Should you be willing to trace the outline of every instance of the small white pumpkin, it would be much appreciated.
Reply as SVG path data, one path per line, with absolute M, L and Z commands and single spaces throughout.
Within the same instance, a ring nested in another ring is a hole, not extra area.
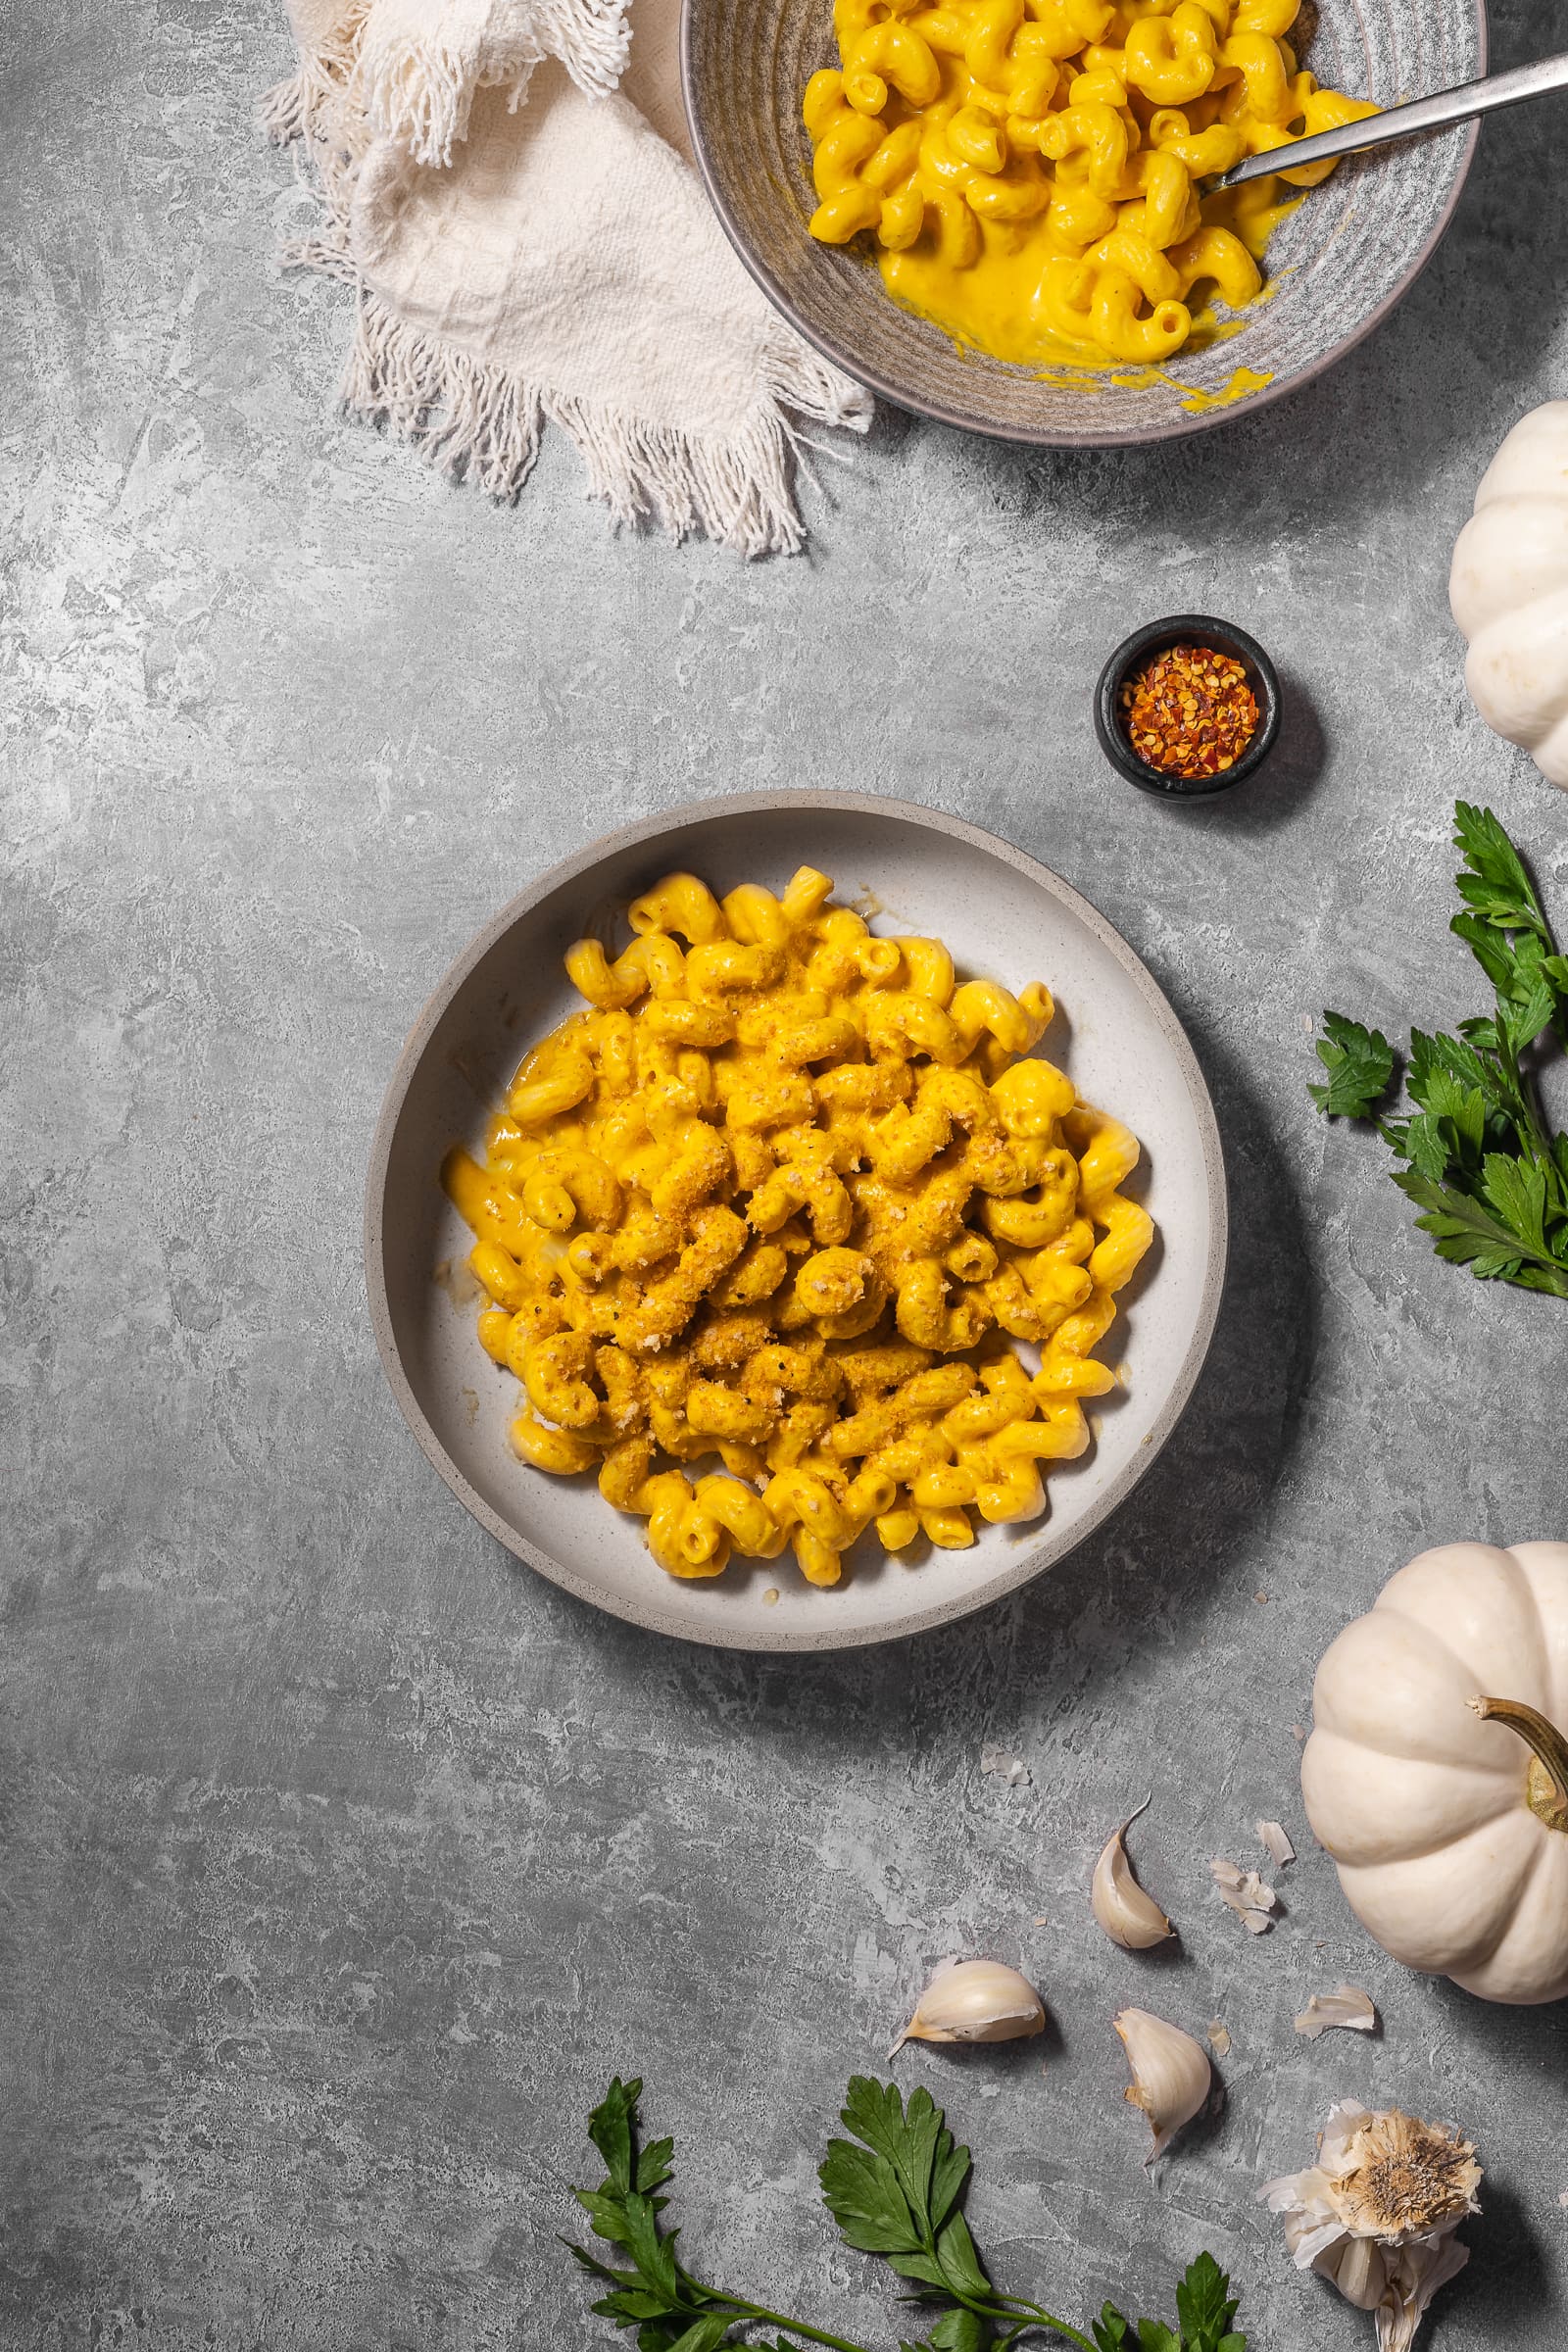
M 1476 491 L 1473 514 L 1457 540 L 1450 570 L 1449 599 L 1453 617 L 1470 645 L 1464 676 L 1477 711 L 1494 732 L 1530 751 L 1540 770 L 1554 784 L 1568 790 L 1568 400 L 1556 400 L 1528 413 L 1505 438 Z
M 1393 1577 L 1369 1613 L 1346 1628 L 1323 1657 L 1314 1685 L 1314 1728 L 1302 1757 L 1302 1794 L 1313 1833 L 1337 1863 L 1343 1889 L 1363 1925 L 1391 1955 L 1415 1969 L 1447 1976 L 1482 1998 L 1508 2003 L 1544 2003 L 1568 1991 L 1568 1544 L 1535 1543 L 1504 1549 L 1477 1544 L 1454 1544 L 1422 1553 Z

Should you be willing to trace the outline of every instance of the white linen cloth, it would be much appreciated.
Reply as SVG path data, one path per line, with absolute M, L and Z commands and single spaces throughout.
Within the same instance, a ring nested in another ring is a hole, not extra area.
M 356 331 L 341 389 L 344 404 L 409 440 L 430 461 L 504 499 L 516 495 L 534 463 L 546 418 L 565 428 L 584 455 L 591 489 L 622 523 L 653 516 L 677 538 L 696 528 L 748 556 L 798 549 L 805 539 L 795 495 L 799 417 L 863 430 L 870 397 L 812 352 L 770 308 L 732 253 L 690 166 L 668 141 L 686 142 L 675 70 L 676 0 L 639 0 L 633 27 L 623 0 L 288 0 L 300 69 L 267 98 L 263 115 L 274 138 L 302 140 L 323 210 L 318 233 L 285 248 L 284 261 L 341 274 L 357 287 Z

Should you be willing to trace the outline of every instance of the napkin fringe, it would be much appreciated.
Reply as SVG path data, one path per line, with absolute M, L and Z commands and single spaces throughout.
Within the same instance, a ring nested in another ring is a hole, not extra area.
M 461 87 L 456 45 L 436 32 L 383 41 L 375 57 L 367 33 L 374 0 L 338 0 L 330 36 L 300 50 L 299 70 L 261 100 L 262 125 L 276 143 L 298 142 L 296 170 L 319 207 L 310 232 L 284 241 L 278 264 L 323 271 L 354 287 L 355 334 L 339 392 L 344 409 L 382 424 L 440 472 L 466 480 L 501 501 L 516 497 L 537 460 L 545 419 L 559 423 L 582 453 L 591 490 L 618 523 L 635 526 L 651 516 L 677 540 L 698 530 L 747 557 L 798 552 L 807 541 L 795 501 L 810 441 L 795 428 L 798 418 L 864 431 L 873 413 L 870 399 L 769 315 L 734 350 L 734 360 L 755 365 L 752 398 L 732 429 L 710 433 L 651 422 L 621 408 L 565 394 L 523 373 L 472 357 L 431 329 L 403 319 L 366 281 L 353 248 L 351 214 L 366 155 L 377 134 L 371 113 L 413 153 L 441 164 L 466 129 L 472 87 Z M 612 88 L 626 61 L 626 0 L 523 0 L 527 26 L 488 84 L 509 87 L 514 108 L 526 91 L 533 42 L 561 58 L 577 88 L 592 99 Z
M 355 68 L 353 94 L 379 130 L 400 142 L 421 165 L 449 167 L 454 146 L 466 139 L 474 94 L 480 89 L 503 88 L 513 113 L 524 102 L 533 72 L 546 56 L 558 57 L 576 85 L 591 99 L 612 92 L 625 69 L 630 40 L 626 0 L 533 0 L 530 35 L 506 63 L 476 76 L 470 44 L 434 30 L 425 36 L 361 48 Z
M 466 139 L 474 95 L 480 88 L 505 88 L 510 111 L 515 112 L 524 101 L 534 70 L 544 54 L 540 48 L 511 60 L 506 68 L 476 78 L 471 74 L 466 47 L 434 37 L 362 55 L 355 76 L 355 91 L 377 129 L 397 140 L 420 164 L 444 168 L 451 164 L 453 146 Z
M 266 89 L 259 103 L 258 116 L 264 133 L 272 143 L 280 146 L 287 145 L 303 137 L 306 129 L 306 76 L 303 71 Z
M 864 430 L 872 404 L 793 336 L 766 337 L 755 406 L 741 428 L 713 437 L 652 424 L 588 402 L 565 396 L 512 370 L 476 360 L 403 319 L 362 285 L 355 338 L 340 391 L 345 407 L 383 424 L 439 471 L 466 478 L 500 501 L 514 499 L 537 460 L 544 419 L 558 423 L 574 441 L 588 469 L 590 493 L 604 501 L 616 523 L 633 526 L 652 516 L 678 540 L 697 530 L 749 558 L 799 551 L 807 537 L 796 511 L 791 474 L 800 444 L 780 405 L 823 422 Z
M 283 146 L 322 129 L 329 110 L 337 106 L 355 66 L 372 0 L 349 0 L 331 30 L 318 35 L 312 46 L 298 48 L 298 72 L 265 91 L 258 112 L 263 129 L 272 142 Z

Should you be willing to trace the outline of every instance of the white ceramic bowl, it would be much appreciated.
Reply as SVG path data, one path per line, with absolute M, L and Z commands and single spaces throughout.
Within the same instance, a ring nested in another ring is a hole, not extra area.
M 416 1440 L 463 1503 L 512 1551 L 566 1590 L 635 1624 L 715 1645 L 771 1650 L 824 1649 L 887 1640 L 951 1621 L 1007 1592 L 1062 1557 L 1127 1497 L 1175 1425 L 1201 1367 L 1217 1313 L 1226 1256 L 1226 1203 L 1218 1131 L 1201 1072 L 1170 1004 L 1127 944 L 1075 891 L 1037 862 L 974 827 L 923 808 L 848 793 L 734 796 L 680 808 L 611 835 L 550 870 L 496 916 L 448 971 L 414 1027 L 388 1089 L 371 1154 L 367 1197 L 367 1280 L 374 1329 L 387 1375 Z M 1126 1386 L 1093 1408 L 1100 1436 L 1085 1457 L 1051 1472 L 1049 1515 L 1031 1527 L 984 1529 L 968 1552 L 929 1551 L 912 1567 L 863 1542 L 835 1589 L 808 1588 L 787 1553 L 774 1562 L 736 1560 L 716 1581 L 671 1581 L 646 1551 L 641 1521 L 612 1512 L 589 1480 L 554 1480 L 518 1463 L 507 1438 L 516 1388 L 479 1349 L 472 1302 L 457 1304 L 437 1266 L 462 1267 L 472 1240 L 438 1185 L 441 1156 L 459 1139 L 479 1152 L 487 1109 L 501 1098 L 524 1048 L 580 1004 L 560 966 L 564 948 L 674 867 L 696 870 L 720 893 L 749 878 L 778 889 L 803 861 L 833 874 L 842 900 L 869 891 L 884 908 L 873 929 L 941 935 L 963 969 L 1014 987 L 1044 978 L 1060 1007 L 1042 1049 L 1065 1065 L 1083 1097 L 1130 1123 L 1146 1148 L 1139 1188 L 1159 1231 L 1155 1247 L 1120 1299 L 1123 1310 L 1100 1352 L 1125 1367 Z

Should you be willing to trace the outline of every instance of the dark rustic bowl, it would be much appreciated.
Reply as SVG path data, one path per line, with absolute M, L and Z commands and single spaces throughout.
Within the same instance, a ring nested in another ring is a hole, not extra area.
M 1207 799 L 1230 790 L 1255 774 L 1274 747 L 1281 721 L 1281 691 L 1275 666 L 1257 640 L 1235 626 L 1207 615 L 1182 614 L 1147 623 L 1115 649 L 1101 673 L 1095 696 L 1095 730 L 1106 758 L 1129 783 L 1159 798 L 1182 801 Z M 1119 708 L 1120 687 L 1138 665 L 1177 644 L 1204 645 L 1241 662 L 1258 705 L 1259 722 L 1246 750 L 1229 770 L 1211 777 L 1185 781 L 1153 767 L 1133 751 Z
M 1431 256 L 1452 213 L 1476 143 L 1475 123 L 1346 162 L 1282 224 L 1267 264 L 1278 291 L 1250 314 L 1242 332 L 1199 355 L 1177 354 L 1161 379 L 1115 384 L 1128 368 L 1038 372 L 960 349 L 934 327 L 892 304 L 862 247 L 824 248 L 807 234 L 812 199 L 809 145 L 799 113 L 809 74 L 836 61 L 829 0 L 683 0 L 681 71 L 695 153 L 713 204 L 742 261 L 773 303 L 807 339 L 859 382 L 908 411 L 1006 439 L 1063 447 L 1140 443 L 1181 436 L 1244 413 L 1311 379 L 1360 341 L 1392 309 Z M 1317 28 L 1302 60 L 1323 83 L 1391 104 L 1476 78 L 1487 69 L 1486 0 L 1317 0 Z M 1273 379 L 1235 404 L 1193 411 L 1182 405 L 1192 391 L 1217 393 L 1242 367 Z

